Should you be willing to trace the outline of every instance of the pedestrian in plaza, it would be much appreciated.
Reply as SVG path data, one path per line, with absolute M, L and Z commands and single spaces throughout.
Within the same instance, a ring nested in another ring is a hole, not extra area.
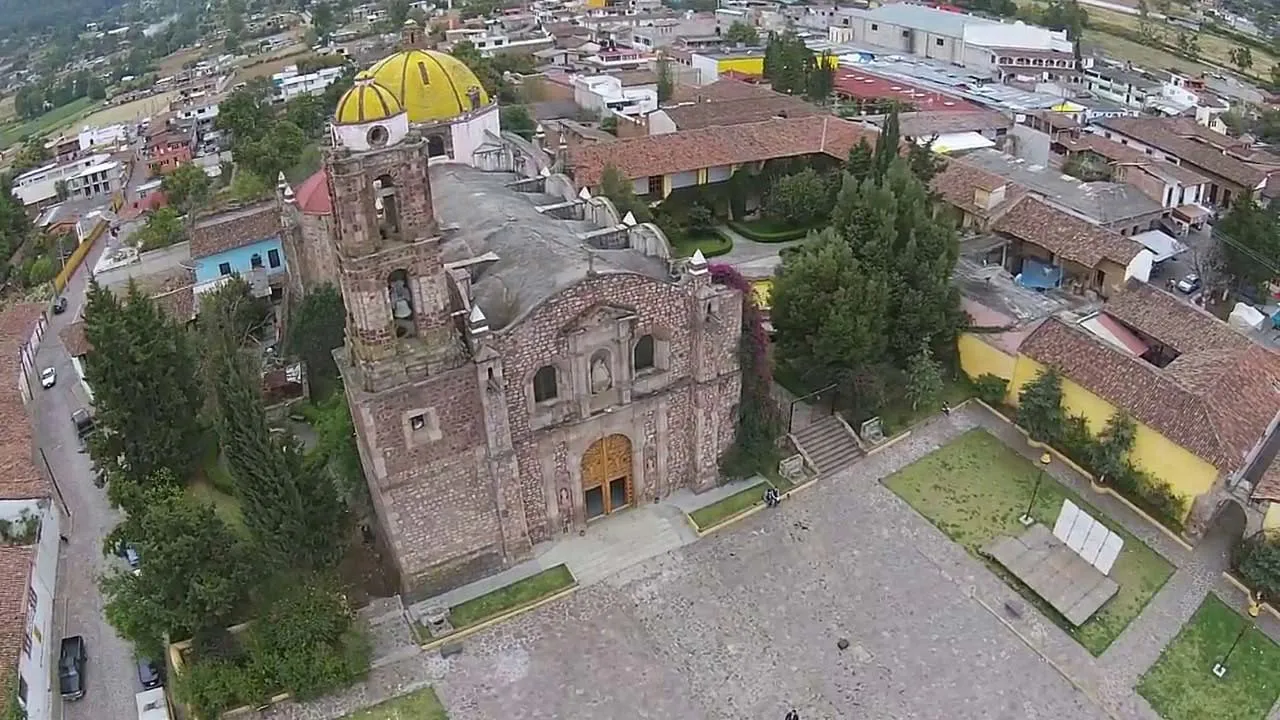
M 952 409 L 948 402 L 944 400 L 942 403 L 942 411 L 945 415 L 950 416 Z
M 800 720 L 799 713 L 794 709 L 790 709 L 787 713 L 784 718 L 784 720 Z
M 780 503 L 780 499 L 779 494 L 776 488 L 770 487 L 764 492 L 764 500 L 767 506 L 772 508 L 778 506 Z

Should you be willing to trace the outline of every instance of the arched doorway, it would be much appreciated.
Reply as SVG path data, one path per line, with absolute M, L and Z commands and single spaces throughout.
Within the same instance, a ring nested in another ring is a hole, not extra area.
M 627 508 L 632 502 L 632 454 L 630 440 L 625 435 L 613 434 L 594 442 L 583 455 L 581 464 L 585 514 L 587 521 Z

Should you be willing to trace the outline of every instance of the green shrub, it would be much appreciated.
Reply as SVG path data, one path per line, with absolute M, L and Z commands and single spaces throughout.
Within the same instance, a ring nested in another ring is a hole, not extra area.
M 807 227 L 780 229 L 761 229 L 760 225 L 771 228 L 775 226 L 771 223 L 758 224 L 735 221 L 727 221 L 728 226 L 740 234 L 756 242 L 769 243 L 785 242 L 804 238 L 812 228 Z
M 1061 437 L 1057 445 L 1062 452 L 1074 462 L 1093 473 L 1094 450 L 1096 442 L 1089 430 L 1087 420 L 1083 415 L 1069 416 L 1063 424 L 1061 431 Z
M 998 407 L 1004 404 L 1008 386 L 1008 381 L 991 373 L 984 373 L 973 381 L 973 387 L 978 397 L 985 403 L 993 407 Z
M 1253 535 L 1241 542 L 1237 549 L 1234 564 L 1239 574 L 1249 587 L 1262 595 L 1266 600 L 1273 600 L 1280 597 L 1280 534 L 1272 532 L 1262 532 Z

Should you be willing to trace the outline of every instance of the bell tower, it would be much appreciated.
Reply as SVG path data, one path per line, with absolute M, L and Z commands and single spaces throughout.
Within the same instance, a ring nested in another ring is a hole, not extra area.
M 340 102 L 335 113 L 334 144 L 325 157 L 335 224 L 335 239 L 341 288 L 347 309 L 347 361 L 357 368 L 365 391 L 376 392 L 423 377 L 444 365 L 455 366 L 462 345 L 453 319 L 432 202 L 426 142 L 408 126 L 406 115 L 390 91 L 363 74 L 352 89 Z

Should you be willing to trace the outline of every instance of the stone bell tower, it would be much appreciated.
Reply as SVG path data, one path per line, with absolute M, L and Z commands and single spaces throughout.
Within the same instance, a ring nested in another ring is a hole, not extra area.
M 459 363 L 462 346 L 456 325 L 451 318 L 450 300 L 441 258 L 428 172 L 426 142 L 406 124 L 360 117 L 361 122 L 335 125 L 335 146 L 325 156 L 335 223 L 335 239 L 341 288 L 347 308 L 347 361 L 358 369 L 362 387 L 366 392 L 377 392 Z M 365 97 L 361 106 L 361 112 L 379 97 Z M 375 90 L 382 88 L 365 77 L 362 81 Z M 404 121 L 402 113 L 390 119 Z

